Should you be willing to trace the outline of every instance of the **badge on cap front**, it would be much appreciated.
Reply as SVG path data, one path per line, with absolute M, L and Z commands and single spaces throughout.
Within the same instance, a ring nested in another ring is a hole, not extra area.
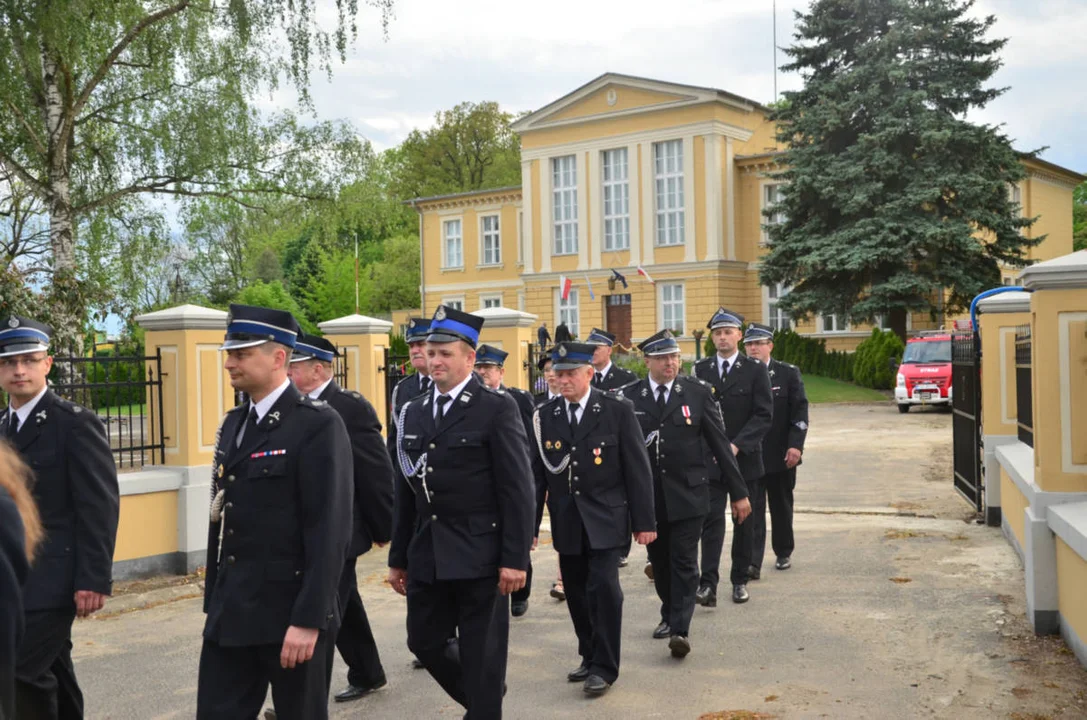
M 434 316 L 434 320 L 443 321 L 446 317 L 446 312 L 444 306 L 439 306 Z
M 560 346 L 558 353 L 560 357 L 566 357 L 567 355 L 567 348 L 564 346 Z
M 10 319 L 8 324 L 10 328 L 15 328 L 19 327 L 19 321 L 18 319 L 14 317 Z

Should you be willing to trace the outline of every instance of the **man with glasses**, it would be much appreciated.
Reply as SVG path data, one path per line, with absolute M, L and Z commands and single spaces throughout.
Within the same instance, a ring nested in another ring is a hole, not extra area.
M 112 587 L 112 561 L 118 525 L 119 491 L 116 468 L 105 429 L 93 411 L 54 395 L 46 381 L 54 361 L 47 351 L 53 330 L 47 324 L 14 315 L 0 322 L 0 386 L 8 395 L 10 404 L 0 420 L 0 435 L 10 443 L 34 473 L 33 493 L 47 534 L 23 589 L 26 618 L 25 631 L 16 660 L 16 718 L 83 718 L 83 700 L 71 659 L 71 629 L 75 617 L 87 617 L 101 609 Z

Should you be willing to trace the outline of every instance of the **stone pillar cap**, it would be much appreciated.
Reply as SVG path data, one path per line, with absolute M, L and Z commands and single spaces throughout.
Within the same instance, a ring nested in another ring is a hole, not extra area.
M 1023 291 L 1009 291 L 990 296 L 977 302 L 977 314 L 1007 313 L 1030 312 L 1030 293 Z
M 161 331 L 195 329 L 226 330 L 228 312 L 191 304 L 187 304 L 139 315 L 135 319 L 138 325 L 145 330 L 154 331 Z
M 323 334 L 328 335 L 381 334 L 388 334 L 394 326 L 392 322 L 358 314 L 354 314 L 318 323 L 318 325 Z
M 536 315 L 504 307 L 491 307 L 472 312 L 471 314 L 485 319 L 483 333 L 488 329 L 508 327 L 533 327 L 538 319 Z
M 1020 285 L 1030 290 L 1049 289 L 1070 289 L 1087 288 L 1087 250 L 1081 250 L 1076 252 L 1029 266 L 1020 272 L 1019 277 Z

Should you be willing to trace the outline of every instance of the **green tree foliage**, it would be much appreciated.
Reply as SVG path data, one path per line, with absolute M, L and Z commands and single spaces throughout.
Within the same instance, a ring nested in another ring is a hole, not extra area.
M 838 351 L 826 351 L 825 340 L 802 336 L 791 330 L 780 330 L 775 332 L 774 341 L 773 358 L 795 365 L 805 374 L 816 375 L 849 382 L 854 381 L 854 372 L 855 354 Z
M 1074 191 L 1073 196 L 1073 249 L 1077 251 L 1087 249 L 1087 180 L 1078 186 Z
M 521 184 L 521 166 L 519 137 L 509 128 L 515 118 L 510 113 L 502 111 L 496 102 L 464 103 L 436 114 L 434 127 L 424 131 L 413 130 L 399 147 L 388 152 L 394 195 L 403 200 L 420 197 L 516 185 Z
M 786 50 L 792 61 L 782 69 L 803 74 L 804 89 L 785 93 L 786 103 L 774 112 L 779 141 L 788 146 L 781 159 L 786 169 L 774 175 L 785 182 L 780 203 L 766 213 L 783 212 L 785 221 L 768 226 L 771 247 L 760 269 L 763 284 L 784 283 L 793 289 L 778 303 L 796 318 L 817 312 L 838 313 L 860 323 L 885 314 L 898 337 L 904 337 L 907 311 L 930 310 L 943 289 L 949 290 L 945 312 L 959 312 L 981 290 L 1000 284 L 999 263 L 1025 266 L 1027 249 L 1043 238 L 1026 239 L 1022 232 L 1035 220 L 1021 217 L 1009 198 L 1008 185 L 1025 177 L 1021 159 L 999 127 L 972 124 L 963 119 L 968 111 L 983 107 L 1005 90 L 984 86 L 1001 64 L 997 54 L 1007 41 L 986 38 L 996 19 L 967 17 L 973 3 L 954 0 L 816 0 L 807 13 L 798 14 L 796 44 Z
M 250 284 L 238 293 L 232 302 L 288 311 L 297 319 L 304 332 L 314 334 L 318 332 L 317 325 L 308 319 L 297 300 L 289 294 L 280 282 L 265 283 L 261 281 L 257 281 Z
M 352 129 L 339 123 L 302 124 L 292 112 L 261 118 L 251 99 L 286 80 L 298 90 L 304 106 L 312 67 L 330 71 L 334 57 L 342 60 L 354 33 L 359 0 L 336 0 L 336 28 L 326 31 L 318 21 L 318 0 L 266 0 L 219 2 L 212 0 L 73 0 L 69 2 L 0 3 L 0 93 L 5 107 L 0 116 L 0 174 L 12 174 L 45 206 L 49 221 L 52 276 L 49 292 L 60 333 L 75 342 L 88 299 L 77 275 L 76 237 L 86 219 L 129 198 L 150 193 L 189 197 L 221 197 L 259 207 L 267 199 L 285 193 L 303 197 L 327 197 L 333 193 L 360 147 Z M 393 0 L 372 0 L 387 21 Z
M 856 384 L 877 389 L 893 389 L 895 381 L 897 364 L 901 361 L 905 346 L 901 339 L 891 331 L 883 331 L 875 327 L 870 337 L 859 345 L 854 354 L 853 380 Z

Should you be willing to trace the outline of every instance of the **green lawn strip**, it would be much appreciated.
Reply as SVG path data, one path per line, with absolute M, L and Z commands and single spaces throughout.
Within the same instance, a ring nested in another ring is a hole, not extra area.
M 852 384 L 824 377 L 812 375 L 804 375 L 803 380 L 807 396 L 811 403 L 860 402 L 883 402 L 890 400 L 890 394 Z

